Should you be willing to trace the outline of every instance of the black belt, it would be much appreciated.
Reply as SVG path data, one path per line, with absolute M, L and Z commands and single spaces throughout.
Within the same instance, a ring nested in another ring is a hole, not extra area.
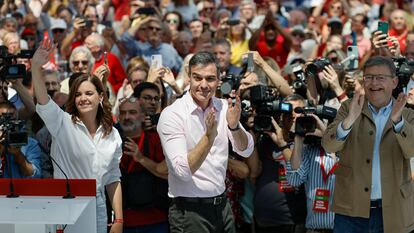
M 377 208 L 382 208 L 382 199 L 377 199 L 379 200 L 371 200 L 370 204 L 370 208 L 374 209 Z
M 219 205 L 225 202 L 226 200 L 226 196 L 224 192 L 223 194 L 213 197 L 176 197 L 172 199 L 174 203 L 178 203 L 176 204 L 183 203 L 191 203 L 202 204 Z
M 313 231 L 320 233 L 333 233 L 333 230 L 331 229 L 310 229 Z

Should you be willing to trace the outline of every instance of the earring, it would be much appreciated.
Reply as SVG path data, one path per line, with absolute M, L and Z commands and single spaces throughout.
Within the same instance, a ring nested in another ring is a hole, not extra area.
M 103 110 L 103 103 L 102 102 L 103 100 L 101 98 L 100 103 L 100 105 Z

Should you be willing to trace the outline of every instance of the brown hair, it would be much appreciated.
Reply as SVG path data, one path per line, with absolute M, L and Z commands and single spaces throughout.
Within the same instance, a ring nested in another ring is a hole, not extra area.
M 128 77 L 129 78 L 131 74 L 137 70 L 141 70 L 147 73 L 148 75 L 149 70 L 149 66 L 148 64 L 142 57 L 138 56 L 136 57 L 134 57 L 129 60 L 126 70 Z
M 83 82 L 88 81 L 92 83 L 95 87 L 98 93 L 103 96 L 102 104 L 98 106 L 98 110 L 97 113 L 96 118 L 98 125 L 102 125 L 104 132 L 104 137 L 110 134 L 112 130 L 113 123 L 111 111 L 111 106 L 108 100 L 108 98 L 103 85 L 99 78 L 95 76 L 91 76 L 87 74 L 83 74 L 74 80 L 72 85 L 70 89 L 68 100 L 66 104 L 66 112 L 72 115 L 72 120 L 75 124 L 79 119 L 79 113 L 75 103 L 76 93 L 80 86 Z

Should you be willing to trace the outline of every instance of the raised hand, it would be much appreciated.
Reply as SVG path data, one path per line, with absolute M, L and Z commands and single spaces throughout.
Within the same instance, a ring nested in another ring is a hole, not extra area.
M 127 137 L 125 142 L 124 143 L 124 154 L 132 157 L 136 162 L 140 162 L 141 159 L 142 161 L 143 156 L 134 140 L 128 137 Z
M 50 61 L 50 57 L 56 47 L 56 44 L 52 44 L 54 43 L 50 40 L 51 39 L 41 40 L 40 44 L 38 48 L 35 52 L 32 58 L 31 63 L 33 68 L 40 68 L 44 65 Z
M 402 91 L 394 102 L 391 114 L 391 119 L 393 123 L 398 123 L 402 118 L 402 112 L 407 101 L 407 97 Z
M 308 114 L 308 115 L 313 117 L 316 121 L 316 127 L 315 131 L 311 133 L 307 133 L 306 135 L 311 135 L 319 137 L 322 137 L 327 127 L 326 126 L 318 116 L 314 114 Z
M 334 92 L 338 95 L 342 93 L 343 91 L 343 90 L 340 85 L 337 73 L 331 65 L 329 65 L 325 67 L 323 71 L 323 77 L 329 84 L 329 85 Z
M 277 123 L 273 117 L 272 118 L 272 124 L 274 131 L 272 132 L 266 132 L 266 134 L 268 134 L 273 141 L 278 147 L 282 147 L 287 145 L 287 143 L 284 138 L 283 135 L 282 129 L 281 128 Z
M 388 46 L 388 42 L 387 35 L 382 33 L 381 31 L 376 31 L 374 34 L 373 38 L 373 42 L 374 48 L 378 49 L 381 48 L 387 48 Z
M 233 103 L 233 99 L 232 98 L 228 98 L 228 110 L 226 116 L 227 122 L 229 127 L 232 129 L 236 128 L 239 123 L 240 118 L 241 114 L 241 101 L 239 95 L 233 90 L 230 96 L 234 97 L 235 99 L 235 103 Z
M 365 94 L 362 89 L 363 88 L 357 88 L 354 95 L 349 107 L 349 110 L 348 115 L 344 120 L 342 124 L 343 124 L 344 129 L 348 129 L 351 128 L 351 127 L 355 121 L 360 115 L 361 114 L 365 99 Z
M 214 142 L 214 140 L 218 133 L 217 128 L 218 123 L 217 122 L 215 118 L 216 118 L 215 109 L 211 109 L 207 116 L 205 121 L 206 129 L 206 134 L 210 142 Z
M 104 85 L 105 87 L 106 85 L 106 83 L 109 76 L 110 72 L 109 66 L 105 64 L 103 64 L 98 67 L 97 67 L 93 73 L 95 76 L 99 78 Z
M 169 68 L 165 67 L 167 68 L 162 68 L 164 71 L 164 73 L 162 77 L 161 77 L 163 81 L 165 81 L 168 85 L 173 86 L 176 84 L 175 78 L 172 72 Z

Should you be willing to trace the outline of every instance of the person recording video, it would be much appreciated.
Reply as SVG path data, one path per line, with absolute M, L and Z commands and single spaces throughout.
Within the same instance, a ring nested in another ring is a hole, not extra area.
M 17 110 L 14 105 L 9 102 L 2 102 L 0 105 L 0 120 L 2 123 L 0 127 L 0 155 L 1 159 L 0 170 L 0 177 L 6 178 L 10 177 L 17 178 L 41 178 L 41 165 L 40 148 L 37 141 L 31 137 L 27 137 L 27 133 L 24 133 L 23 129 L 23 125 L 16 121 Z M 7 154 L 5 154 L 5 149 L 6 137 L 7 139 Z

